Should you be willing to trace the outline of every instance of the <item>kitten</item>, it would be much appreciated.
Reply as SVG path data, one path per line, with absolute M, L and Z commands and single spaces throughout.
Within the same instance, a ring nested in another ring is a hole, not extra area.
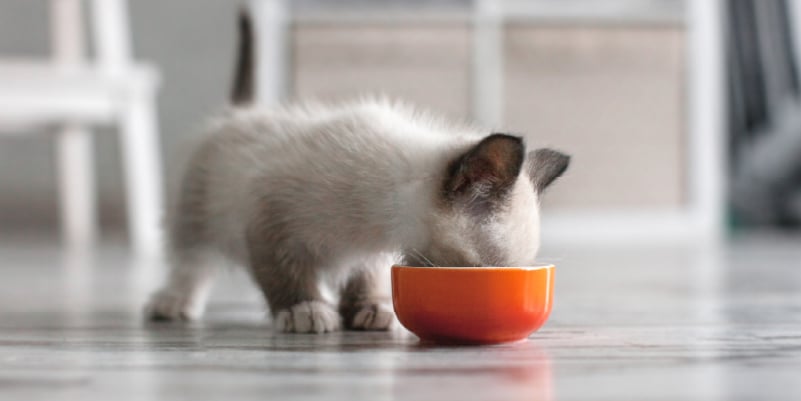
M 554 150 L 542 149 L 527 152 L 521 137 L 485 131 L 475 127 L 450 124 L 397 103 L 367 100 L 334 107 L 314 105 L 263 108 L 241 105 L 230 110 L 211 124 L 208 137 L 196 150 L 188 166 L 170 223 L 171 274 L 164 288 L 155 293 L 146 310 L 152 319 L 194 319 L 201 315 L 220 256 L 247 267 L 264 294 L 278 330 L 289 332 L 329 332 L 344 326 L 349 329 L 388 330 L 394 319 L 380 275 L 394 263 L 440 266 L 522 266 L 534 264 L 539 244 L 539 199 L 544 189 L 566 170 L 570 157 Z M 240 21 L 240 63 L 233 97 L 235 105 L 248 102 L 252 94 L 251 37 L 249 21 L 243 16 Z M 327 303 L 319 290 L 321 280 L 332 277 L 340 284 L 338 308 Z

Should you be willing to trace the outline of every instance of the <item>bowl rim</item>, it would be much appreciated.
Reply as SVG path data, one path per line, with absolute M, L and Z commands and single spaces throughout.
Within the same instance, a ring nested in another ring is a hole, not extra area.
M 444 267 L 430 266 L 423 266 L 393 265 L 391 269 L 402 268 L 426 270 L 434 270 L 438 271 L 445 270 L 461 270 L 484 271 L 512 270 L 517 271 L 531 271 L 555 268 L 555 265 L 551 263 L 543 263 L 530 266 L 492 266 L 470 267 L 448 266 Z

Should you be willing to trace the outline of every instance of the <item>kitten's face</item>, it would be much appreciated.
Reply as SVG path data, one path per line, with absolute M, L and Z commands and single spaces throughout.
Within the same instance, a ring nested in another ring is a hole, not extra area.
M 447 173 L 442 196 L 442 205 L 431 217 L 430 242 L 426 248 L 408 252 L 409 263 L 421 265 L 448 266 L 528 266 L 534 264 L 540 241 L 539 197 L 544 189 L 566 170 L 570 158 L 554 150 L 542 149 L 526 154 L 522 140 L 516 137 L 495 134 L 486 138 L 467 153 L 452 163 Z

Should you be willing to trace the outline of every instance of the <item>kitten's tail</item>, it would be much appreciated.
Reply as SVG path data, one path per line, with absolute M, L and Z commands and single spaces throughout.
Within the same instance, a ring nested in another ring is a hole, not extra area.
M 236 71 L 230 101 L 235 105 L 243 105 L 252 103 L 254 96 L 254 36 L 252 20 L 248 12 L 244 8 L 240 10 L 238 21 L 238 47 Z

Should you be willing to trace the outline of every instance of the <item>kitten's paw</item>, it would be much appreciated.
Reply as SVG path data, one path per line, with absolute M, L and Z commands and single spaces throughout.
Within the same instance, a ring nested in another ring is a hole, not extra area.
M 365 305 L 354 314 L 352 320 L 348 323 L 348 328 L 354 330 L 386 331 L 392 327 L 394 320 L 394 313 L 392 309 L 389 305 L 382 303 L 374 303 Z
M 305 301 L 297 304 L 288 309 L 279 311 L 275 316 L 274 323 L 279 331 L 283 332 L 306 333 L 322 333 L 335 331 L 340 329 L 341 324 L 339 314 L 329 305 L 323 302 L 317 301 Z
M 173 321 L 177 320 L 184 321 L 196 320 L 203 315 L 203 305 L 195 301 L 188 295 L 166 289 L 162 289 L 152 295 L 151 299 L 145 307 L 145 315 L 149 320 L 156 321 Z

